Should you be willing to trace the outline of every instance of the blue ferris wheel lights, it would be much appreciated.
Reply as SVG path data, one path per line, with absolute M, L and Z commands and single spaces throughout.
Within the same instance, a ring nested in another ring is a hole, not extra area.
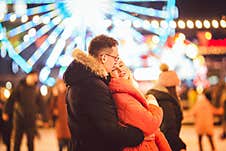
M 77 42 L 76 40 L 75 40 L 78 35 L 78 32 L 74 31 L 73 32 L 71 36 L 70 35 L 70 40 L 71 42 L 67 45 L 65 50 L 65 54 L 71 56 L 71 54 L 74 49 Z
M 57 8 L 55 4 L 51 4 L 47 5 L 39 6 L 36 7 L 27 9 L 26 14 L 27 16 L 31 16 L 37 14 L 47 12 L 53 10 Z M 14 15 L 16 13 L 8 13 L 4 18 L 2 21 L 3 22 L 8 21 L 10 20 L 10 16 Z M 17 19 L 19 17 L 22 17 L 17 15 L 16 14 Z
M 1 41 L 2 45 L 6 48 L 6 50 L 11 58 L 18 64 L 22 66 L 20 67 L 27 73 L 29 73 L 32 69 L 32 67 L 28 65 L 24 59 L 18 54 L 16 52 L 11 44 L 6 37 L 2 37 Z M 0 34 L 4 35 L 2 36 L 6 35 L 5 31 L 0 23 Z
M 12 37 L 25 31 L 42 23 L 41 21 L 40 21 L 36 23 L 32 20 L 33 21 L 30 21 L 15 28 L 9 31 L 9 36 Z M 59 11 L 54 11 L 50 12 L 41 16 L 40 15 L 40 19 L 47 17 L 51 18 L 50 19 L 56 16 L 57 16 L 58 12 Z
M 51 87 L 55 85 L 54 84 L 56 83 L 56 81 L 53 77 L 49 77 L 45 82 L 47 85 Z
M 150 8 L 147 8 L 139 6 L 128 4 L 119 3 L 115 3 L 115 8 L 117 8 L 117 9 L 129 12 L 138 13 L 143 15 L 152 16 L 165 19 L 166 18 L 168 17 L 167 11 L 154 9 Z
M 116 2 L 139 2 L 137 1 L 142 2 L 167 2 L 167 0 L 113 0 Z
M 128 20 L 140 22 L 141 26 L 143 23 L 145 21 L 137 17 L 131 15 L 124 12 L 119 12 L 115 15 L 119 18 L 121 18 L 128 19 Z M 162 28 L 154 28 L 150 26 L 151 27 L 149 27 L 145 29 L 155 34 L 161 35 L 165 33 L 164 32 Z
M 63 67 L 68 62 L 64 59 L 70 56 L 75 47 L 85 50 L 89 39 L 96 35 L 101 33 L 113 35 L 120 40 L 123 38 L 129 38 L 118 32 L 121 25 L 126 26 L 130 35 L 131 35 L 129 40 L 140 43 L 144 40 L 144 36 L 139 29 L 147 31 L 157 35 L 159 38 L 158 48 L 160 47 L 160 43 L 164 43 L 169 34 L 173 33 L 174 29 L 164 26 L 159 26 L 159 21 L 165 21 L 167 25 L 176 18 L 178 17 L 178 11 L 175 6 L 175 0 L 86 0 L 20 0 L 27 4 L 45 4 L 26 9 L 26 14 L 20 15 L 14 13 L 9 13 L 6 15 L 2 15 L 3 19 L 2 22 L 9 21 L 13 22 L 17 18 L 21 18 L 22 24 L 6 32 L 5 39 L 8 40 L 8 43 L 4 42 L 6 46 L 9 42 L 8 37 L 13 37 L 21 34 L 25 34 L 24 39 L 16 48 L 7 48 L 7 52 L 9 52 L 12 59 L 21 66 L 21 68 L 27 72 L 32 68 L 45 53 L 47 50 L 51 49 L 46 61 L 45 66 L 40 74 L 43 83 L 50 83 L 51 79 L 50 75 L 51 71 L 54 66 L 59 66 Z M 152 8 L 143 7 L 142 5 L 136 5 L 129 2 L 135 2 L 139 4 L 142 2 L 149 2 L 150 5 L 153 2 L 157 2 L 161 5 L 166 5 L 159 10 Z M 35 43 L 37 39 L 41 41 L 35 46 L 38 46 L 37 50 L 30 56 L 26 56 L 24 51 L 28 51 L 28 47 Z M 145 20 L 141 17 L 137 17 L 141 15 L 155 17 L 158 26 L 154 26 L 150 20 Z M 15 4 L 16 6 L 18 0 L 5 0 L 6 4 Z M 110 24 L 106 25 L 105 21 L 110 20 Z M 134 16 L 130 13 L 136 13 L 138 16 Z M 26 23 L 28 18 L 34 18 Z M 38 31 L 30 32 L 32 28 Z M 89 2 L 89 6 L 85 3 Z M 25 15 L 27 19 L 23 19 Z M 154 52 L 158 52 L 157 48 Z M 98 21 L 99 25 L 96 24 Z
M 67 17 L 71 17 L 72 16 L 72 12 L 69 11 L 67 7 L 65 2 L 59 2 L 61 3 L 57 3 L 57 7 L 59 11 L 60 9 L 60 12 L 63 16 L 67 18 Z
M 63 25 L 61 24 L 54 29 L 54 30 L 48 37 L 45 41 L 35 52 L 30 58 L 28 61 L 30 65 L 31 63 L 32 67 L 35 63 L 43 54 L 49 47 L 51 44 L 55 43 L 55 41 L 56 39 L 63 30 Z
M 138 42 L 142 42 L 143 40 L 143 35 L 141 33 L 134 29 L 132 29 L 133 35 L 134 33 L 134 37 Z
M 57 8 L 56 5 L 57 4 L 52 3 L 54 4 L 51 4 L 39 6 L 32 8 L 27 9 L 27 11 L 26 15 L 29 16 L 36 14 L 47 12 L 53 10 Z
M 51 72 L 50 68 L 46 67 L 45 67 L 41 69 L 39 76 L 39 80 L 44 83 L 48 78 Z
M 57 60 L 62 52 L 64 48 L 66 43 L 64 39 L 59 39 L 56 44 L 54 48 L 46 62 L 46 64 L 49 68 L 53 68 L 57 61 Z
M 45 34 L 53 28 L 55 27 L 55 23 L 54 25 L 50 20 L 50 23 L 42 27 L 36 32 L 36 36 L 31 38 L 30 39 L 29 41 L 25 41 L 21 43 L 21 44 L 16 47 L 16 51 L 19 53 L 23 51 L 24 50 L 33 43 L 39 38 Z
M 37 60 L 41 57 L 43 53 L 47 50 L 50 45 L 49 41 L 45 41 L 35 52 L 29 59 L 28 61 L 27 61 L 29 65 L 33 66 Z
M 5 39 L 5 40 L 2 41 L 2 44 L 6 47 L 6 51 L 7 50 L 9 55 L 16 63 L 20 65 L 23 70 L 27 73 L 29 73 L 32 69 L 32 67 L 28 65 L 24 59 L 19 55 L 16 53 L 13 47 L 9 41 Z
M 23 1 L 27 3 L 25 4 L 39 4 L 52 3 L 59 1 L 63 1 L 61 0 L 25 0 Z M 19 0 L 5 0 L 7 4 L 14 4 Z

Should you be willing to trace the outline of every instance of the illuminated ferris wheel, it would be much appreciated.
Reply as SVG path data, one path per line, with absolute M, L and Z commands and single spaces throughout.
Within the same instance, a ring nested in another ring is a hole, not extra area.
M 1 54 L 8 54 L 14 61 L 18 65 L 27 73 L 31 71 L 35 64 L 37 64 L 41 57 L 46 57 L 45 62 L 40 73 L 40 78 L 41 82 L 51 85 L 55 81 L 51 76 L 52 69 L 57 66 L 61 68 L 60 72 L 72 61 L 71 52 L 76 47 L 86 51 L 87 45 L 91 38 L 98 34 L 106 34 L 116 36 L 121 34 L 115 29 L 123 27 L 130 30 L 126 30 L 135 42 L 140 43 L 144 37 L 144 32 L 156 35 L 158 39 L 158 45 L 159 47 L 163 45 L 169 35 L 174 33 L 175 28 L 173 28 L 174 24 L 173 20 L 178 17 L 178 12 L 175 4 L 175 0 L 0 0 L 0 38 Z M 13 43 L 13 39 L 17 39 L 14 37 L 23 37 L 14 44 Z M 153 51 L 158 51 L 158 47 L 157 48 Z M 35 47 L 31 48 L 33 44 Z

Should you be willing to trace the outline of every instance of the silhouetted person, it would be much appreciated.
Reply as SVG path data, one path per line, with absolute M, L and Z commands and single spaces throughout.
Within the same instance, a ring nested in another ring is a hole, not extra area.
M 25 78 L 21 80 L 13 93 L 13 98 L 9 101 L 11 107 L 14 107 L 13 129 L 14 129 L 13 137 L 14 143 L 14 151 L 20 151 L 21 142 L 22 140 L 23 134 L 26 134 L 27 140 L 28 149 L 29 151 L 33 151 L 34 149 L 34 138 L 37 133 L 36 122 L 36 115 L 38 111 L 39 101 L 39 90 L 37 86 L 38 78 L 38 73 L 35 71 L 31 71 Z

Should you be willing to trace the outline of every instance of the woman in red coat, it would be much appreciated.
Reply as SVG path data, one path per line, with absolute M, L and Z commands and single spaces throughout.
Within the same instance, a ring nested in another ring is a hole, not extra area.
M 111 80 L 109 84 L 109 88 L 111 89 L 113 97 L 116 103 L 118 113 L 121 123 L 126 125 L 127 124 L 132 125 L 142 130 L 145 135 L 147 139 L 144 140 L 141 144 L 136 147 L 130 148 L 124 148 L 124 151 L 172 151 L 164 135 L 159 129 L 162 119 L 163 113 L 161 108 L 155 105 L 151 104 L 147 104 L 144 96 L 139 90 L 134 87 L 130 72 L 126 66 L 121 62 L 118 68 L 112 71 L 112 76 Z

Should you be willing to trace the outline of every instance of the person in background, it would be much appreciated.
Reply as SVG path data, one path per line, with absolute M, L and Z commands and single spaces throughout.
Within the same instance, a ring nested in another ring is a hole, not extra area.
M 31 71 L 25 78 L 21 80 L 16 88 L 13 92 L 12 97 L 13 98 L 9 100 L 9 107 L 8 111 L 12 111 L 14 112 L 13 123 L 13 141 L 14 146 L 13 150 L 16 151 L 20 151 L 20 148 L 22 140 L 23 134 L 26 134 L 27 138 L 28 151 L 33 151 L 34 149 L 34 139 L 37 133 L 36 120 L 36 118 L 40 101 L 39 100 L 39 90 L 37 86 L 38 79 L 38 75 L 37 71 Z M 7 112 L 4 117 L 8 117 Z
M 4 113 L 5 107 L 9 99 L 5 97 L 4 92 L 7 89 L 4 87 L 0 87 L 0 147 L 1 145 L 1 139 L 4 145 L 5 143 L 6 149 L 8 151 L 10 151 L 10 147 L 11 147 L 10 143 L 10 139 L 12 130 L 12 114 L 8 114 L 10 115 L 6 117 Z
M 199 147 L 200 151 L 203 151 L 202 140 L 203 135 L 207 135 L 208 138 L 211 145 L 212 151 L 215 151 L 216 148 L 213 141 L 214 120 L 214 114 L 222 114 L 223 112 L 222 108 L 216 109 L 211 103 L 212 98 L 211 95 L 210 91 L 206 90 L 201 94 L 199 94 L 196 102 L 193 108 L 191 109 L 190 114 L 192 114 L 194 116 L 195 124 L 196 131 L 198 135 Z
M 7 98 L 3 95 L 1 95 L 0 100 L 0 107 L 2 110 L 1 109 L 2 114 L 0 118 L 1 119 L 0 122 L 1 128 L 0 128 L 1 130 L 0 131 L 2 134 L 3 143 L 6 145 L 6 150 L 9 151 L 11 150 L 11 137 L 13 126 L 13 111 L 8 109 L 10 109 L 10 103 L 9 103 L 12 98 L 12 95 L 9 96 L 9 98 Z M 3 89 L 7 89 L 5 88 L 1 89 L 4 91 Z M 1 92 L 2 94 L 5 92 Z M 8 91 L 11 93 L 13 92 Z
M 178 97 L 177 93 L 176 88 L 180 83 L 180 81 L 175 71 L 170 71 L 168 65 L 164 64 L 161 64 L 160 68 L 162 72 L 160 73 L 158 81 L 156 85 L 151 89 L 147 91 L 146 95 L 153 95 L 156 99 L 160 107 L 162 107 L 163 111 L 163 121 L 160 127 L 160 129 L 164 134 L 169 143 L 170 146 L 173 151 L 185 151 L 186 149 L 186 145 L 179 136 L 181 128 L 181 124 L 183 117 L 180 100 Z
M 222 130 L 221 139 L 226 139 L 226 84 L 224 83 L 223 93 L 222 94 L 220 99 L 221 105 L 222 109 L 223 107 L 222 122 Z
M 129 124 L 139 128 L 142 130 L 146 137 L 152 137 L 152 140 L 144 140 L 139 146 L 135 147 L 128 147 L 123 149 L 123 151 L 172 151 L 166 139 L 162 133 L 159 129 L 162 119 L 163 113 L 161 108 L 151 103 L 149 105 L 147 102 L 144 95 L 133 85 L 133 81 L 132 74 L 122 61 L 120 61 L 119 66 L 114 69 L 111 74 L 112 78 L 109 84 L 109 87 L 112 93 L 112 95 L 116 103 L 119 118 L 122 124 Z
M 195 103 L 197 99 L 197 93 L 195 89 L 195 86 L 193 86 L 189 88 L 187 95 L 188 96 L 189 108 L 192 108 Z
M 67 86 L 67 109 L 69 126 L 72 138 L 73 151 L 121 151 L 122 148 L 139 145 L 143 141 L 144 137 L 143 132 L 139 129 L 129 125 L 123 125 L 119 124 L 119 119 L 117 113 L 117 109 L 108 86 L 110 79 L 109 73 L 111 72 L 114 66 L 118 64 L 119 57 L 118 50 L 118 42 L 114 38 L 104 35 L 98 35 L 91 40 L 88 50 L 89 54 L 76 49 L 73 55 L 74 61 L 69 65 L 64 74 L 64 80 Z
M 69 151 L 70 146 L 70 142 L 71 136 L 70 131 L 68 125 L 67 119 L 66 102 L 65 100 L 66 96 L 66 87 L 63 80 L 59 79 L 58 79 L 53 89 L 55 89 L 56 93 L 55 96 L 51 97 L 53 98 L 51 101 L 51 109 L 52 113 L 56 118 L 56 125 L 55 125 L 57 137 L 58 141 L 59 151 L 62 151 L 66 146 L 67 150 L 68 151 Z

